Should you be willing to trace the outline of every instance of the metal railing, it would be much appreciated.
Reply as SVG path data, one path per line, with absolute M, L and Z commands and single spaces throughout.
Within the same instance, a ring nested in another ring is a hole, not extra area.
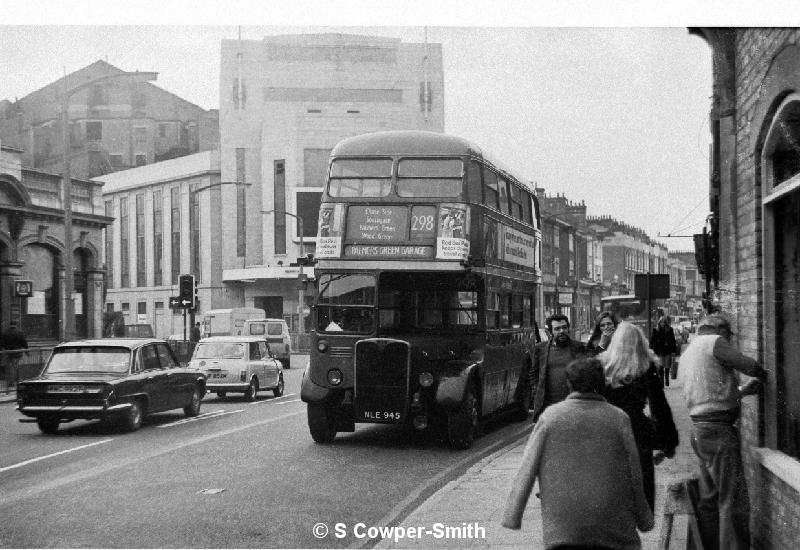
M 53 347 L 42 347 L 8 351 L 0 351 L 0 393 L 10 393 L 20 381 L 38 376 L 52 353 Z

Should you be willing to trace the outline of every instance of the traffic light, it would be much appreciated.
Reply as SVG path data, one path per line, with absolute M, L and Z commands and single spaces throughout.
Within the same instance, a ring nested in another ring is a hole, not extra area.
M 181 307 L 190 309 L 194 307 L 195 303 L 195 295 L 196 291 L 195 282 L 195 278 L 193 275 L 185 274 L 179 276 L 179 295 L 178 295 L 180 306 Z

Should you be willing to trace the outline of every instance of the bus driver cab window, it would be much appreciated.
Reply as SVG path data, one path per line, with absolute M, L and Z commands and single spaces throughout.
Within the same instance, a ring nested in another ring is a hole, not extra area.
M 331 308 L 330 313 L 330 321 L 324 330 L 327 332 L 339 332 L 343 330 L 342 326 L 343 324 L 343 317 L 342 313 L 340 309 Z

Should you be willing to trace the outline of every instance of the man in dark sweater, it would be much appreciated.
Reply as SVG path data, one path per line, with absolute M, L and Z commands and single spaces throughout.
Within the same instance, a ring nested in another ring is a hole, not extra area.
M 535 422 L 547 406 L 557 403 L 565 399 L 569 393 L 565 371 L 567 365 L 574 360 L 586 356 L 586 351 L 584 345 L 571 339 L 569 332 L 569 320 L 565 315 L 555 314 L 546 319 L 546 324 L 552 335 L 552 339 L 548 342 L 537 345 L 534 352 L 533 369 L 531 379 L 531 386 L 534 390 L 533 409 L 533 417 Z

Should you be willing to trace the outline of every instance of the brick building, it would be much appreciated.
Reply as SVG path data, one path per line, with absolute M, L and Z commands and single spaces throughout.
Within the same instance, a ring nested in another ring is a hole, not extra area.
M 114 78 L 126 73 L 101 59 L 13 102 L 7 99 L 0 101 L 0 141 L 23 151 L 22 160 L 25 166 L 47 172 L 60 173 L 62 169 L 63 149 L 62 126 L 62 101 L 64 89 L 73 89 L 86 84 L 86 88 L 71 94 L 68 101 L 70 170 L 73 176 L 87 178 L 217 148 L 219 143 L 217 110 L 206 110 L 148 82 L 130 78 Z
M 753 513 L 753 543 L 756 548 L 795 548 L 800 537 L 800 365 L 796 359 L 800 354 L 800 243 L 800 93 L 800 30 L 788 28 L 693 28 L 689 31 L 702 37 L 713 51 L 713 99 L 710 117 L 713 145 L 710 185 L 710 203 L 712 212 L 710 254 L 706 272 L 713 274 L 712 306 L 730 315 L 740 350 L 762 361 L 771 374 L 763 394 L 744 399 L 741 432 Z

